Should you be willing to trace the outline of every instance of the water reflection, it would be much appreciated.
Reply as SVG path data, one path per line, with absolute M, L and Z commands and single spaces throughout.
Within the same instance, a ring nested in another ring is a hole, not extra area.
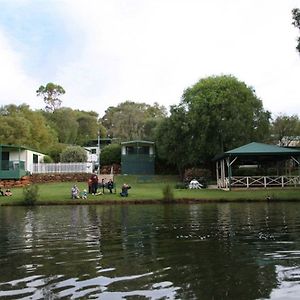
M 109 206 L 85 206 L 35 207 L 31 209 L 20 207 L 0 207 L 0 298 L 23 299 L 122 299 L 128 298 L 147 299 L 293 299 L 299 295 L 300 242 L 299 203 L 247 203 L 239 204 L 225 203 L 223 204 L 181 205 Z

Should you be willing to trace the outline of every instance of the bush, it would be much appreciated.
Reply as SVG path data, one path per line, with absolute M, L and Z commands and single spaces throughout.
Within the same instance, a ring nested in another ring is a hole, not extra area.
M 174 196 L 173 191 L 170 185 L 168 184 L 164 186 L 163 189 L 163 200 L 167 202 L 174 201 Z
M 65 144 L 58 144 L 60 143 L 53 145 L 49 151 L 48 150 L 48 155 L 52 158 L 55 163 L 61 162 L 60 161 L 61 157 L 61 153 L 67 148 L 67 145 Z
M 61 154 L 61 162 L 69 163 L 74 162 L 86 162 L 87 160 L 87 155 L 86 151 L 83 147 L 77 146 L 68 146 Z
M 121 145 L 119 144 L 111 144 L 107 146 L 101 151 L 101 165 L 105 165 L 120 164 L 121 162 Z
M 53 160 L 50 156 L 46 155 L 45 155 L 43 159 L 43 162 L 46 163 L 53 163 Z
M 38 186 L 35 184 L 31 184 L 33 185 L 28 185 L 25 187 L 23 189 L 24 204 L 27 205 L 34 205 L 36 201 L 37 201 L 39 196 L 38 191 Z

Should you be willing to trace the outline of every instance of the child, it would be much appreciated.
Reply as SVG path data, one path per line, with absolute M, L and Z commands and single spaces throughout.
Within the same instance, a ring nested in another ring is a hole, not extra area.
M 78 199 L 79 197 L 79 190 L 77 186 L 75 184 L 71 189 L 71 198 L 74 199 Z
M 87 191 L 88 190 L 84 189 L 81 195 L 82 200 L 83 199 L 87 199 Z

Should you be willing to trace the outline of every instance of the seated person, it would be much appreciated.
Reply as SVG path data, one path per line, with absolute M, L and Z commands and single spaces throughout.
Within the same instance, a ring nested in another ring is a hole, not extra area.
M 79 197 L 79 190 L 77 186 L 75 184 L 71 189 L 71 199 L 78 199 Z
M 122 186 L 121 190 L 122 190 L 120 194 L 122 197 L 127 197 L 128 195 L 128 189 L 132 188 L 127 184 L 125 182 Z
M 87 199 L 87 191 L 88 190 L 84 189 L 81 194 L 81 198 L 83 199 Z
M 9 190 L 11 189 L 7 189 L 4 194 L 4 196 L 12 196 L 12 192 Z
M 108 183 L 107 184 L 107 190 L 108 188 L 111 194 L 114 187 L 114 184 L 112 180 L 113 179 L 109 179 Z
M 1 186 L 0 188 L 0 196 L 4 196 L 4 191 L 3 193 Z

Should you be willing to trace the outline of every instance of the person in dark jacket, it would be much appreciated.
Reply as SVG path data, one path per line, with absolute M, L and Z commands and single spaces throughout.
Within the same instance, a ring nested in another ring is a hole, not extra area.
M 111 194 L 114 187 L 114 184 L 112 180 L 113 179 L 109 179 L 108 183 L 107 184 L 107 188 L 110 192 Z
M 91 189 L 92 195 L 96 195 L 97 194 L 98 184 L 98 177 L 96 172 L 94 173 L 93 173 L 90 179 L 91 181 Z
M 127 184 L 125 182 L 122 186 L 120 195 L 123 197 L 127 197 L 128 195 L 128 191 L 131 187 Z

